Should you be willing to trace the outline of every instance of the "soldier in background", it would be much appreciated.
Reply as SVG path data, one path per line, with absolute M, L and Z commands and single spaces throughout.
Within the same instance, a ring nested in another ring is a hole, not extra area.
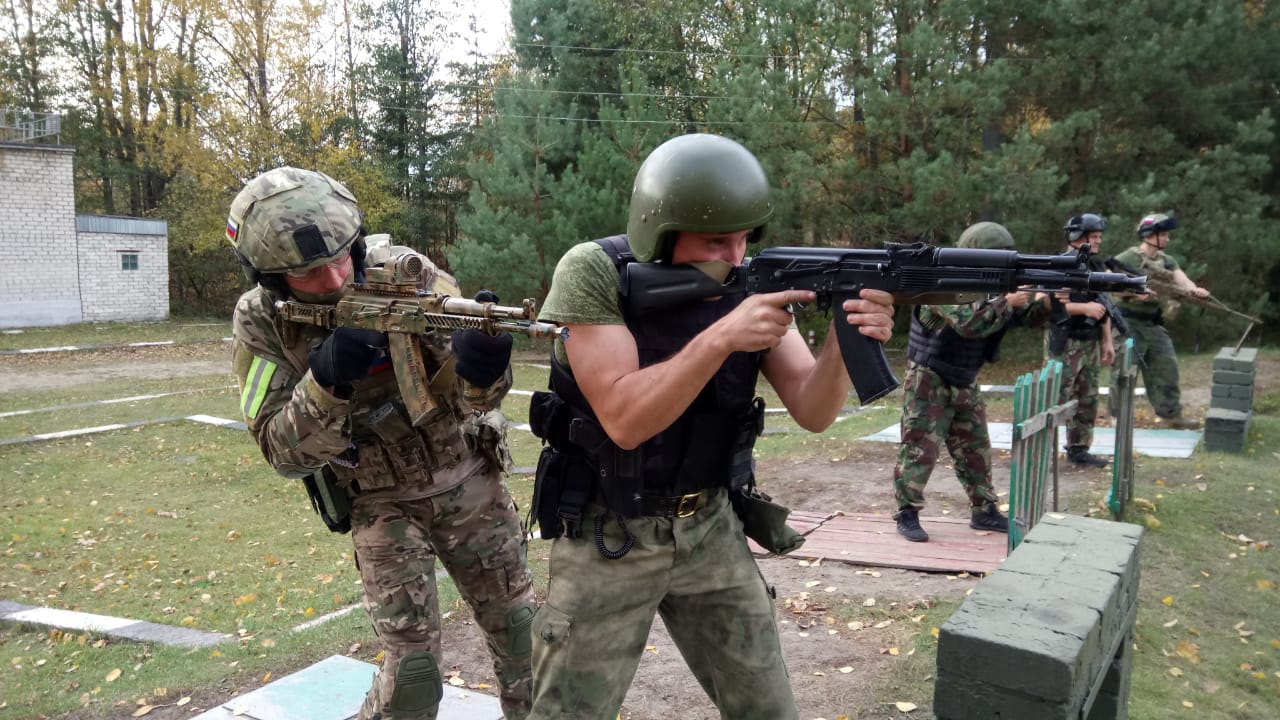
M 944 444 L 955 462 L 955 472 L 969 498 L 971 507 L 970 527 L 1007 533 L 1009 520 L 997 507 L 998 497 L 991 480 L 990 443 L 985 406 L 976 381 L 981 366 L 996 361 L 1003 336 L 1012 327 L 1029 321 L 1028 313 L 1043 307 L 1026 293 L 1016 292 L 966 305 L 914 306 L 910 329 L 907 368 L 903 383 L 902 439 L 893 475 L 898 532 L 913 542 L 926 542 L 929 536 L 919 523 L 919 511 L 924 505 L 924 490 Z M 1003 225 L 983 221 L 964 230 L 957 243 L 957 247 L 1014 250 L 1014 239 Z
M 335 303 L 365 266 L 389 258 L 398 249 L 383 247 L 366 253 L 362 212 L 348 189 L 322 173 L 283 167 L 252 179 L 232 202 L 226 233 L 255 286 L 240 297 L 233 315 L 233 366 L 240 385 L 243 416 L 265 458 L 282 476 L 305 481 L 314 503 L 350 510 L 325 514 L 331 529 L 351 532 L 363 587 L 363 604 L 386 653 L 358 716 L 362 720 L 435 717 L 442 695 L 440 622 L 435 575 L 436 558 L 444 565 L 488 641 L 506 718 L 525 718 L 531 704 L 529 628 L 536 608 L 520 521 L 501 477 L 508 459 L 502 426 L 485 420 L 510 388 L 511 335 L 493 337 L 476 330 L 418 336 L 437 408 L 417 428 L 411 425 L 386 351 L 386 334 L 344 327 L 334 331 L 283 322 L 273 304 L 287 297 L 310 303 Z M 423 289 L 459 295 L 455 280 L 428 263 L 421 280 Z
M 1115 356 L 1110 316 L 1098 293 L 1081 292 L 1077 293 L 1059 293 L 1047 296 L 1044 301 L 1049 303 L 1050 320 L 1046 334 L 1046 358 L 1063 362 L 1064 372 L 1058 401 L 1059 405 L 1075 398 L 1077 403 L 1076 410 L 1067 426 L 1066 458 L 1076 466 L 1103 467 L 1109 462 L 1089 452 L 1092 442 L 1098 407 L 1100 366 L 1111 366 Z M 1106 271 L 1102 258 L 1098 253 L 1107 224 L 1098 214 L 1086 213 L 1070 217 L 1064 227 L 1064 236 L 1069 246 L 1066 254 L 1077 255 L 1084 246 L 1089 247 L 1091 271 Z
M 1144 295 L 1124 294 L 1118 296 L 1117 306 L 1129 325 L 1133 341 L 1135 358 L 1140 366 L 1147 397 L 1158 416 L 1172 428 L 1191 429 L 1200 427 L 1199 421 L 1183 416 L 1180 394 L 1178 364 L 1172 341 L 1164 325 L 1168 311 L 1164 304 L 1170 300 L 1151 292 Z M 1170 240 L 1170 231 L 1178 227 L 1177 219 L 1164 214 L 1151 214 L 1141 219 L 1136 228 L 1141 243 L 1116 256 L 1115 260 L 1137 273 L 1164 279 L 1198 297 L 1208 297 L 1210 293 L 1186 276 L 1175 259 L 1164 252 Z M 1117 390 L 1113 379 L 1112 398 Z

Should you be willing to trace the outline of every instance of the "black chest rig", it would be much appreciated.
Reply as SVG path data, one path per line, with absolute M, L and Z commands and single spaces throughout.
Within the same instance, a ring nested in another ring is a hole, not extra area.
M 961 335 L 948 325 L 936 330 L 928 330 L 919 318 L 920 306 L 913 309 L 909 333 L 908 358 L 933 370 L 948 384 L 955 387 L 971 386 L 976 380 L 980 369 L 985 363 L 998 361 L 1000 345 L 1005 334 L 1013 325 L 1012 321 L 993 334 L 983 337 L 969 338 Z
M 761 360 L 761 353 L 735 353 L 729 357 L 683 414 L 667 428 L 632 450 L 622 450 L 608 438 L 582 393 L 571 371 L 560 363 L 551 352 L 550 393 L 536 392 L 529 411 L 532 431 L 546 442 L 538 466 L 534 503 L 543 537 L 578 536 L 582 507 L 597 499 L 612 511 L 624 517 L 646 516 L 647 499 L 692 493 L 711 488 L 741 489 L 753 477 L 752 447 L 763 426 L 763 402 L 753 396 Z M 636 343 L 641 368 L 668 360 L 698 334 L 739 305 L 742 296 L 727 296 L 717 301 L 694 303 L 675 312 L 636 317 L 627 312 L 625 298 L 620 298 L 624 319 Z M 607 251 L 621 274 L 633 259 L 622 235 L 596 240 Z
M 1065 304 L 1057 298 L 1056 294 L 1050 294 L 1049 343 L 1049 352 L 1054 355 L 1059 355 L 1066 351 L 1067 340 L 1100 340 L 1102 335 L 1103 321 L 1084 315 L 1068 315 Z M 1068 302 L 1085 303 L 1097 301 L 1099 293 L 1087 291 L 1071 291 L 1068 296 Z M 1095 272 L 1108 270 L 1102 257 L 1097 255 L 1089 255 L 1089 270 Z M 1063 255 L 1076 255 L 1077 251 L 1069 250 Z

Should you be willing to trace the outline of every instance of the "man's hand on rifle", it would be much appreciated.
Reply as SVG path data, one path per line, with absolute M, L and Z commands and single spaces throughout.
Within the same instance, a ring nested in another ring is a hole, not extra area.
M 1032 298 L 1030 293 L 1018 291 L 1011 293 L 1007 293 L 1004 297 L 1009 308 L 1014 309 L 1019 309 L 1027 306 Z
M 895 308 L 893 295 L 886 291 L 867 289 L 862 289 L 858 299 L 849 299 L 844 302 L 842 307 L 848 314 L 848 323 L 859 326 L 859 332 L 863 335 L 886 343 L 891 337 L 894 324 L 893 319 Z
M 508 331 L 493 335 L 474 329 L 455 331 L 451 337 L 451 348 L 456 360 L 455 372 L 474 387 L 489 387 L 502 378 L 510 362 L 514 338 Z M 490 290 L 480 290 L 473 299 L 481 303 L 500 303 L 498 296 Z
M 368 376 L 371 365 L 380 352 L 387 347 L 388 341 L 385 333 L 367 329 L 340 327 L 308 354 L 308 363 L 315 381 L 323 387 L 330 388 L 345 385 Z

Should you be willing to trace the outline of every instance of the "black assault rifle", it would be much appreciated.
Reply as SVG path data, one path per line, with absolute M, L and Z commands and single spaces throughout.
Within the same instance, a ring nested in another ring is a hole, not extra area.
M 824 311 L 841 308 L 846 299 L 856 299 L 862 288 L 891 292 L 898 304 L 953 304 L 971 302 L 991 294 L 1019 291 L 1048 292 L 1071 290 L 1143 292 L 1146 277 L 1088 270 L 1087 258 L 1064 255 L 1027 255 L 1008 250 L 940 248 L 921 243 L 909 244 L 888 243 L 884 250 L 804 247 L 768 247 L 739 267 L 733 269 L 725 282 L 720 282 L 693 266 L 629 262 L 621 278 L 621 297 L 627 314 L 641 315 L 721 295 L 769 293 L 793 289 L 815 291 L 817 308 Z M 840 349 L 861 405 L 874 401 L 901 385 L 889 366 L 880 342 L 860 334 L 841 310 L 834 325 Z

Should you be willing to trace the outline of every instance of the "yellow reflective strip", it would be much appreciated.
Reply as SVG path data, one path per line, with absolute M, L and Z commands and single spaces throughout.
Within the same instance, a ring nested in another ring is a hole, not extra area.
M 260 410 L 276 367 L 274 363 L 255 356 L 248 373 L 249 377 L 241 399 L 242 412 L 249 419 L 254 419 Z

